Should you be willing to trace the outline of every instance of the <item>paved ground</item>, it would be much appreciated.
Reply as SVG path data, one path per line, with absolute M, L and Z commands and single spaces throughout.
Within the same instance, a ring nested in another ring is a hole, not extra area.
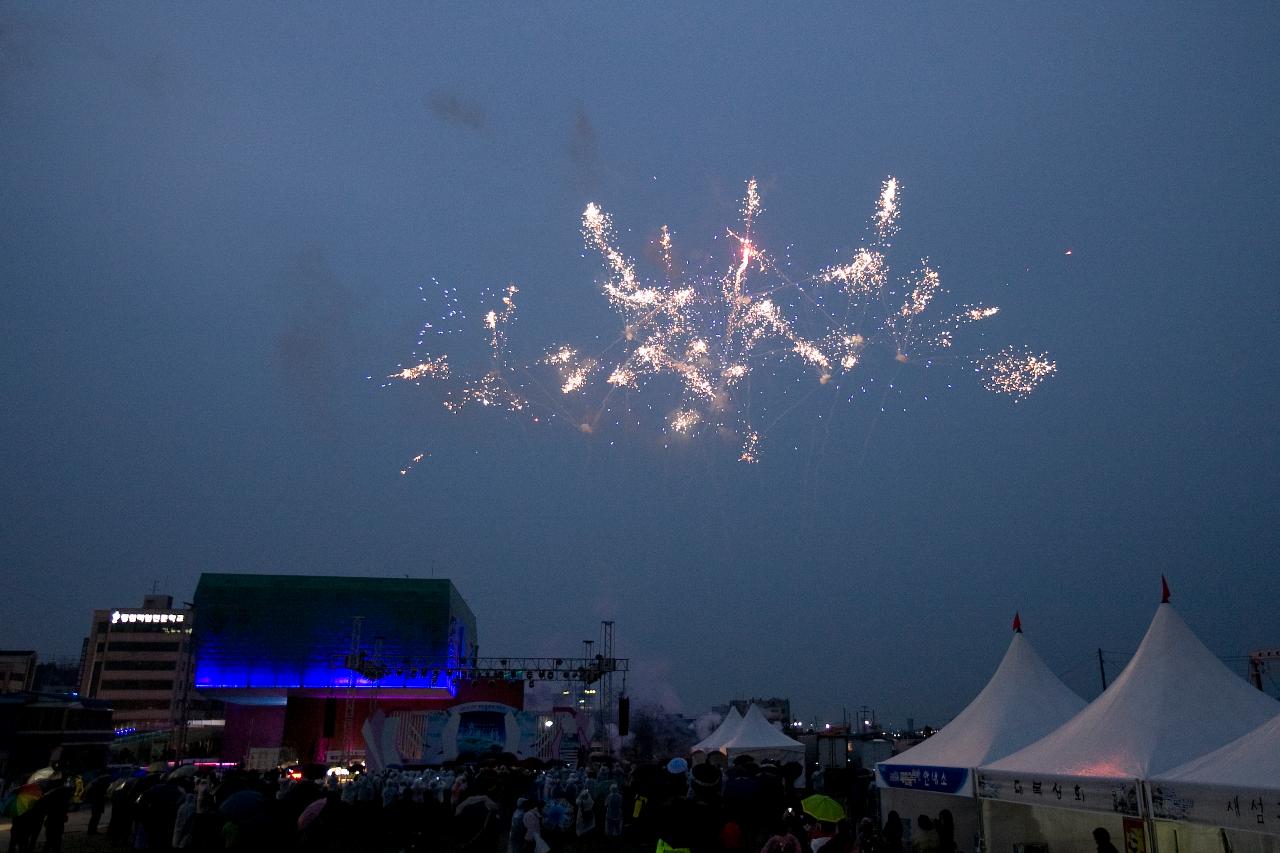
M 88 808 L 69 813 L 65 830 L 62 849 L 68 853 L 80 853 L 90 851 L 110 851 L 114 849 L 108 842 L 105 834 L 87 835 L 87 828 L 89 817 Z M 10 818 L 0 818 L 0 850 L 7 850 L 9 846 Z M 99 833 L 105 833 L 109 813 L 109 809 L 100 822 Z M 36 849 L 41 850 L 44 844 L 44 834 L 42 830 Z

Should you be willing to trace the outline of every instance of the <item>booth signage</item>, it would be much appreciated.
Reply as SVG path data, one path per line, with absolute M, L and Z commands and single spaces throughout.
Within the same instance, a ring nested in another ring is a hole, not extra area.
M 1273 789 L 1252 789 L 1179 783 L 1149 782 L 1148 787 L 1152 816 L 1159 820 L 1182 821 L 1220 827 L 1280 835 L 1280 793 Z
M 977 774 L 978 795 L 982 798 L 1077 810 L 1110 813 L 1136 817 L 1140 815 L 1138 781 L 1131 779 L 1063 776 L 1046 774 L 980 770 Z
M 969 782 L 970 770 L 962 768 L 881 763 L 876 766 L 877 775 L 883 787 L 919 790 L 953 794 L 959 793 L 965 789 Z

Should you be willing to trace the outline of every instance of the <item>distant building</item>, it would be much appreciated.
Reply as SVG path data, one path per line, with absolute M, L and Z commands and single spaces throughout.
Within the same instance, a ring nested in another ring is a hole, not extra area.
M 0 695 L 0 776 L 8 780 L 22 779 L 29 773 L 55 763 L 69 773 L 100 768 L 106 764 L 113 733 L 111 709 L 105 703 L 66 696 L 24 692 Z
M 766 698 L 734 699 L 725 705 L 712 707 L 713 711 L 723 717 L 728 713 L 730 707 L 736 708 L 744 717 L 752 704 L 758 706 L 768 721 L 779 725 L 785 728 L 789 726 L 793 720 L 789 699 L 776 697 Z
M 28 650 L 0 650 L 0 694 L 18 693 L 31 690 L 33 686 L 37 660 L 36 652 Z
M 444 739 L 453 738 L 464 748 L 484 749 L 496 742 L 501 750 L 518 739 L 515 726 L 537 722 L 515 715 L 523 706 L 525 675 L 505 667 L 477 675 L 473 663 L 477 653 L 476 617 L 448 579 L 383 578 L 202 573 L 193 601 L 199 616 L 194 645 L 195 688 L 200 695 L 227 703 L 223 759 L 252 762 L 268 755 L 318 761 L 364 756 L 368 730 L 379 745 L 392 744 L 385 752 L 417 760 L 435 754 Z M 449 708 L 472 705 L 475 711 L 456 736 L 460 720 L 450 722 Z
M 55 658 L 38 662 L 35 668 L 35 674 L 32 691 L 49 694 L 79 694 L 81 687 L 81 663 L 73 658 Z
M 174 608 L 171 595 L 145 595 L 141 607 L 94 610 L 80 674 L 80 695 L 88 698 L 102 700 L 112 707 L 115 729 L 120 733 L 176 731 L 184 722 L 191 681 L 190 660 L 190 640 L 194 614 L 190 608 Z

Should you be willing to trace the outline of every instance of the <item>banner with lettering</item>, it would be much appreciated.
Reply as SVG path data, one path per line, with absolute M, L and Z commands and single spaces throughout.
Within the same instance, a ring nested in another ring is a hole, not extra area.
M 1069 809 L 1117 814 L 1138 817 L 1141 813 L 1138 781 L 1133 779 L 1061 776 L 1050 774 L 978 770 L 977 775 L 977 793 L 981 798 Z
M 1148 787 L 1152 816 L 1159 820 L 1183 821 L 1219 827 L 1280 835 L 1280 790 L 1263 788 L 1255 789 L 1162 782 L 1149 782 Z
M 911 789 L 950 794 L 972 795 L 971 772 L 967 769 L 962 768 L 882 763 L 876 765 L 876 780 L 880 787 Z

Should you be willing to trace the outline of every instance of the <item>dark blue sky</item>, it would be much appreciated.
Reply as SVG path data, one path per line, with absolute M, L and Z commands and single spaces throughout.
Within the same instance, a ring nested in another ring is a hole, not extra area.
M 1153 612 L 1164 572 L 1189 623 L 1223 656 L 1276 644 L 1280 388 L 1272 361 L 1280 341 L 1277 11 L 1273 4 L 922 4 L 893 9 L 832 4 L 779 13 L 774 4 L 498 7 L 184 5 L 7 4 L 0 9 L 0 552 L 9 591 L 0 608 L 0 644 L 76 654 L 92 608 L 136 602 L 154 583 L 184 599 L 203 570 L 452 577 L 479 617 L 482 652 L 574 651 L 610 617 L 643 695 L 678 697 L 689 713 L 741 694 L 789 695 L 807 717 L 867 703 L 885 720 L 943 720 L 962 708 L 998 662 L 1015 609 L 1048 662 L 1082 693 L 1096 692 L 1093 649 L 1133 650 Z M 367 382 L 406 358 L 430 307 L 417 300 L 433 275 L 475 310 L 482 288 L 521 287 L 512 348 L 532 357 L 543 343 L 617 334 L 577 228 L 583 205 L 597 199 L 615 215 L 624 249 L 643 260 L 645 241 L 665 222 L 687 246 L 707 248 L 734 216 L 744 179 L 756 175 L 766 196 L 760 241 L 813 270 L 855 246 L 886 174 L 905 186 L 900 249 L 933 259 L 954 302 L 1001 304 L 983 344 L 1024 343 L 1053 354 L 1060 373 L 1022 405 L 985 393 L 964 370 L 900 371 L 887 407 L 820 396 L 772 431 L 762 464 L 741 467 L 714 437 L 666 449 L 645 435 L 590 435 L 444 411 L 429 390 Z M 433 454 L 408 478 L 398 468 L 422 449 Z

